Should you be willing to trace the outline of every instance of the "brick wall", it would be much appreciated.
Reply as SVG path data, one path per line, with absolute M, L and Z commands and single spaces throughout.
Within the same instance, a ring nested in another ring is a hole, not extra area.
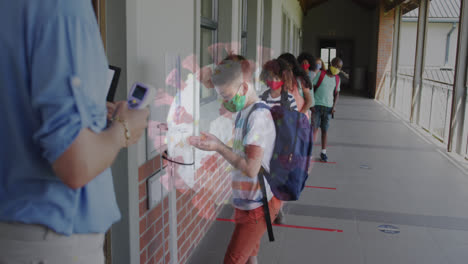
M 381 89 L 384 89 L 384 82 L 385 72 L 390 71 L 391 69 L 393 38 L 394 16 L 394 10 L 388 12 L 384 12 L 383 4 L 381 5 L 379 18 L 378 47 L 377 59 L 376 86 L 373 94 L 375 99 L 381 99 L 384 93 Z
M 162 202 L 152 209 L 148 211 L 147 179 L 156 172 L 160 170 L 160 156 L 159 156 L 147 162 L 139 168 L 139 212 L 140 220 L 139 224 L 140 240 L 140 264 L 151 263 L 160 263 L 163 259 L 163 257 L 170 258 L 169 251 L 169 245 L 168 241 L 169 237 L 169 224 L 168 219 L 169 215 L 168 208 L 168 197 L 164 198 Z
M 178 259 L 181 264 L 186 263 L 190 255 L 209 229 L 225 202 L 231 194 L 231 186 L 229 174 L 229 165 L 218 153 L 204 158 L 201 165 L 195 172 L 195 187 L 189 188 L 179 183 L 176 188 L 177 206 Z M 147 162 L 139 168 L 140 228 L 140 263 L 165 263 L 170 263 L 169 242 L 169 226 L 168 197 L 164 198 L 162 202 L 153 209 L 148 210 L 147 179 L 160 169 L 160 156 Z M 166 173 L 170 173 L 180 165 L 165 164 Z M 175 178 L 180 177 L 175 173 Z

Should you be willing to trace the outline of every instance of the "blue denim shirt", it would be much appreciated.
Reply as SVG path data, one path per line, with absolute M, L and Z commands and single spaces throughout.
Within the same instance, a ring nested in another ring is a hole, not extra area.
M 57 177 L 52 169 L 52 164 L 73 142 L 81 130 L 88 128 L 97 133 L 101 132 L 106 127 L 106 79 L 108 66 L 93 9 L 89 0 L 43 0 L 39 1 L 17 0 L 0 0 L 0 194 L 0 221 L 41 224 L 49 227 L 57 232 L 68 235 L 75 233 L 103 233 L 115 222 L 120 219 L 120 213 L 116 202 L 111 171 L 107 169 L 84 187 L 76 190 L 70 189 Z

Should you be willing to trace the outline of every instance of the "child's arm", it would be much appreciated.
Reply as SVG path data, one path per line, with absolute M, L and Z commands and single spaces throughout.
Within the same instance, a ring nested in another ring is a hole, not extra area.
M 234 153 L 232 149 L 224 144 L 217 138 L 215 136 L 208 133 L 204 133 L 202 132 L 200 137 L 194 137 L 196 136 L 189 137 L 189 143 L 193 146 L 199 149 L 207 151 L 215 151 L 219 153 L 225 159 L 235 168 L 241 171 L 248 177 L 252 178 L 256 178 L 260 169 L 263 155 L 263 148 L 255 145 L 249 145 L 245 146 L 246 158 L 242 157 L 238 154 Z
M 332 113 L 336 112 L 335 111 L 336 104 L 338 100 L 339 96 L 340 89 L 341 83 L 341 79 L 338 83 L 338 86 L 334 92 L 334 97 L 333 102 Z
M 307 113 L 312 104 L 312 99 L 310 91 L 311 90 L 307 88 L 303 85 L 302 87 L 304 96 L 304 100 L 305 100 L 303 107 L 300 112 L 305 113 L 303 114 Z

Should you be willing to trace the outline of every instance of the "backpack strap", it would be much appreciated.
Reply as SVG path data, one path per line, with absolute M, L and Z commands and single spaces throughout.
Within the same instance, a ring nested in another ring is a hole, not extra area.
M 263 93 L 260 97 L 261 100 L 266 102 L 268 100 L 269 92 L 270 94 L 270 89 L 267 89 L 267 90 L 263 92 Z
M 243 138 L 246 136 L 247 132 L 247 127 L 250 116 L 255 110 L 263 108 L 264 109 L 270 109 L 268 105 L 264 104 L 265 103 L 258 102 L 253 105 L 252 108 L 246 116 L 244 124 L 242 128 L 242 132 Z M 239 121 L 241 113 L 238 113 L 235 125 Z
M 283 90 L 281 93 L 281 97 L 280 101 L 281 105 L 288 108 L 289 109 L 291 109 L 291 102 L 289 100 L 289 93 L 287 91 Z
M 268 234 L 270 243 L 271 242 L 275 241 L 274 237 L 270 212 L 268 202 L 266 189 L 264 179 L 264 175 L 266 172 L 262 166 L 258 174 L 258 181 L 262 191 L 263 196 L 262 199 L 264 213 Z
M 335 75 L 336 83 L 335 92 L 335 96 L 338 92 L 338 87 L 340 83 L 340 77 L 337 75 Z
M 326 71 L 321 70 L 319 79 L 317 83 L 314 87 L 314 92 L 319 88 L 323 81 L 325 77 L 326 73 Z

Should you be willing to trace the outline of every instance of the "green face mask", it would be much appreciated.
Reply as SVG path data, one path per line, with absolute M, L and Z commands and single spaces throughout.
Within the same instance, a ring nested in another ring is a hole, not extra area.
M 337 68 L 333 66 L 330 66 L 330 70 L 333 75 L 338 75 L 340 72 L 341 71 Z
M 246 101 L 246 96 L 244 95 L 242 96 L 237 93 L 231 100 L 223 102 L 223 105 L 225 109 L 233 113 L 238 112 L 244 108 Z M 239 92 L 242 87 L 241 85 L 238 92 Z

